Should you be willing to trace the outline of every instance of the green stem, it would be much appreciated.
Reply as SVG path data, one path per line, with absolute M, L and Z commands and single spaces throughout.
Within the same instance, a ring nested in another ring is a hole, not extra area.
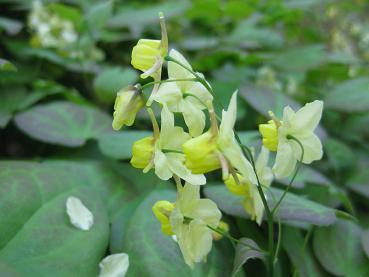
M 283 193 L 279 200 L 274 207 L 272 211 L 273 216 L 279 207 L 282 201 L 292 186 L 293 183 L 301 166 L 303 160 L 304 154 L 304 148 L 300 141 L 296 138 L 294 136 L 288 135 L 287 138 L 293 140 L 297 142 L 301 149 L 301 156 L 300 161 L 299 161 L 293 176 L 288 185 L 286 189 Z
M 209 225 L 207 225 L 208 228 L 217 233 L 227 238 L 232 242 L 234 242 L 238 244 L 241 244 L 247 247 L 248 247 L 253 250 L 260 252 L 264 252 L 266 251 L 248 244 L 241 241 L 231 236 L 229 233 L 222 230 L 218 228 L 215 228 Z

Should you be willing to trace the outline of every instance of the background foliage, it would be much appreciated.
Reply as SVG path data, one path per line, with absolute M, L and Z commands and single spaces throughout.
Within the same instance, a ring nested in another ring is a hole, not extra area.
M 170 44 L 185 54 L 195 70 L 203 72 L 224 104 L 228 102 L 232 92 L 239 87 L 240 96 L 237 128 L 248 145 L 257 146 L 257 125 L 267 120 L 267 110 L 272 109 L 278 115 L 286 104 L 296 107 L 315 99 L 324 99 L 325 107 L 319 135 L 323 140 L 325 155 L 322 161 L 304 167 L 277 215 L 283 224 L 281 249 L 277 266 L 278 276 L 369 276 L 369 170 L 369 66 L 369 3 L 364 0 L 342 1 L 295 0 L 245 1 L 198 0 L 188 1 L 116 1 L 71 0 L 52 5 L 51 9 L 62 18 L 73 21 L 79 39 L 66 50 L 37 47 L 27 19 L 33 3 L 22 0 L 1 0 L 0 27 L 0 203 L 0 276 L 50 276 L 92 276 L 97 274 L 99 261 L 109 253 L 124 252 L 129 254 L 131 263 L 128 276 L 228 276 L 232 272 L 234 253 L 231 244 L 225 240 L 216 243 L 206 264 L 198 265 L 193 272 L 185 265 L 175 242 L 161 234 L 159 224 L 151 214 L 151 205 L 158 199 L 175 198 L 174 188 L 170 182 L 163 183 L 151 174 L 144 175 L 129 165 L 132 142 L 148 134 L 150 123 L 145 113 L 140 114 L 135 130 L 126 130 L 116 133 L 111 130 L 111 114 L 116 92 L 124 86 L 141 80 L 130 66 L 130 51 L 140 37 L 160 38 L 157 12 L 164 11 L 167 21 Z M 251 238 L 262 248 L 266 248 L 267 229 L 249 220 L 236 199 L 216 183 L 221 177 L 214 173 L 202 193 L 216 202 L 224 213 L 233 235 Z M 89 232 L 76 231 L 69 223 L 64 210 L 65 200 L 70 195 L 79 196 L 95 215 L 95 227 Z M 266 274 L 262 261 L 249 259 L 239 275 Z M 276 196 L 284 188 L 288 179 L 272 185 Z M 338 209 L 356 216 L 356 221 L 342 220 Z

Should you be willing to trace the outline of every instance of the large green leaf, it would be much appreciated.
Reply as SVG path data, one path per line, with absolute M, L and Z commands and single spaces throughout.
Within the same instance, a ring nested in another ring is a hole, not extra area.
M 105 252 L 108 242 L 109 231 L 108 218 L 104 207 L 97 193 L 93 190 L 87 187 L 79 187 L 62 194 L 43 203 L 41 207 L 25 222 L 15 236 L 5 245 L 0 252 L 0 260 L 6 263 L 8 266 L 13 268 L 24 276 L 50 276 L 51 271 L 53 276 L 96 276 L 98 269 L 98 264 Z M 76 228 L 71 225 L 65 211 L 65 204 L 67 197 L 73 196 L 80 198 L 85 205 L 90 209 L 94 216 L 94 224 L 89 231 L 83 231 Z
M 317 225 L 330 225 L 336 221 L 336 214 L 335 210 L 291 193 L 287 193 L 278 210 L 275 215 L 275 220 L 278 221 L 278 219 L 288 222 L 296 222 L 309 223 Z M 230 193 L 224 185 L 212 184 L 208 184 L 204 189 L 205 195 L 216 202 L 220 209 L 228 214 L 245 218 L 249 218 L 249 215 L 245 211 L 242 205 L 242 197 L 236 196 Z M 266 192 L 269 206 L 273 208 L 275 204 L 274 198 L 278 201 L 284 191 L 276 188 L 271 188 L 269 192 Z
M 136 141 L 143 138 L 148 136 L 152 136 L 152 132 L 148 131 L 129 131 L 123 130 L 125 131 L 112 133 L 107 133 L 103 135 L 99 138 L 99 147 L 103 154 L 109 157 L 116 159 L 126 159 L 131 158 L 132 154 L 132 144 Z
M 316 67 L 321 65 L 327 61 L 328 57 L 323 46 L 319 45 L 308 45 L 310 46 L 305 46 L 293 49 L 288 49 L 288 50 L 278 54 L 274 56 L 276 57 L 272 60 L 272 64 L 279 68 L 283 70 L 292 72 L 301 71 L 305 71 Z
M 367 257 L 369 258 L 369 230 L 366 230 L 362 232 L 362 245 L 364 250 Z
M 101 102 L 110 104 L 115 98 L 118 91 L 123 88 L 131 84 L 135 81 L 137 77 L 137 73 L 133 70 L 128 68 L 124 69 L 119 67 L 114 67 L 112 68 L 108 68 L 99 73 L 94 81 L 94 87 L 96 95 Z
M 111 130 L 111 118 L 106 114 L 95 108 L 86 106 L 80 106 L 69 102 L 59 101 L 47 104 L 39 105 L 19 114 L 15 118 L 15 123 L 21 130 L 33 138 L 44 142 L 72 147 L 82 146 L 88 138 L 97 138 L 105 132 Z
M 229 253 L 225 251 L 220 251 L 218 243 L 214 243 L 214 246 L 205 264 L 198 264 L 193 271 L 184 262 L 182 255 L 176 242 L 169 236 L 164 235 L 161 231 L 160 224 L 153 214 L 151 208 L 156 201 L 165 199 L 171 201 L 175 201 L 175 195 L 174 191 L 166 190 L 156 190 L 147 196 L 145 200 L 140 204 L 132 214 L 126 228 L 121 248 L 130 256 L 130 266 L 128 276 L 179 276 L 229 276 L 231 271 L 231 261 L 229 258 Z
M 369 93 L 368 89 L 369 85 L 369 78 L 365 77 L 355 79 L 346 81 L 340 84 L 327 94 L 325 98 L 325 104 L 326 108 L 332 109 L 345 112 L 363 112 L 369 110 Z
M 256 258 L 261 259 L 265 259 L 264 255 L 261 251 L 257 244 L 252 240 L 248 238 L 241 238 L 239 243 L 237 244 L 234 262 L 234 267 L 232 272 L 232 276 L 234 276 L 240 271 L 242 267 L 249 259 L 254 259 Z
M 281 242 L 283 247 L 286 251 L 293 265 L 299 276 L 304 277 L 317 276 L 321 276 L 322 271 L 319 266 L 314 259 L 312 252 L 309 246 L 304 244 L 304 238 L 300 230 L 286 226 L 282 230 L 282 240 Z
M 0 58 L 0 72 L 5 71 L 17 71 L 17 69 L 10 61 Z
M 315 231 L 313 241 L 314 251 L 316 256 L 323 267 L 332 274 L 340 276 L 369 276 L 369 268 L 368 266 L 369 260 L 365 257 L 364 252 L 361 246 L 361 239 L 362 229 L 354 223 L 350 221 L 339 221 L 334 225 L 324 228 L 320 228 Z

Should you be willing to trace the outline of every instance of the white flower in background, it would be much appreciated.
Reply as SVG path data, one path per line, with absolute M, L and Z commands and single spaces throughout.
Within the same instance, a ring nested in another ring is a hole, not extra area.
M 194 137 L 201 134 L 205 126 L 205 115 L 203 110 L 208 108 L 207 104 L 213 100 L 212 96 L 208 91 L 201 83 L 192 81 L 178 81 L 176 82 L 172 82 L 162 83 L 156 93 L 152 94 L 151 98 L 155 101 L 168 106 L 169 110 L 173 112 L 178 112 L 182 113 L 186 124 L 188 126 L 190 135 Z M 192 79 L 196 77 L 187 70 L 175 63 L 168 61 L 168 74 L 169 80 L 180 79 Z M 185 58 L 176 50 L 172 49 L 169 54 L 169 56 L 181 63 L 192 70 L 191 66 Z
M 323 154 L 322 145 L 320 140 L 314 132 L 320 121 L 322 115 L 323 105 L 323 101 L 317 100 L 307 104 L 295 113 L 289 106 L 285 107 L 283 113 L 283 120 L 281 121 L 275 118 L 267 124 L 260 124 L 259 129 L 263 137 L 263 145 L 272 151 L 277 151 L 276 160 L 272 170 L 277 178 L 281 178 L 289 176 L 295 169 L 297 161 L 300 160 L 302 154 L 300 145 L 292 137 L 296 138 L 301 143 L 304 150 L 304 153 L 302 163 L 309 164 L 316 160 L 320 160 Z
M 256 220 L 256 222 L 260 225 L 262 221 L 264 210 L 264 206 L 258 190 L 255 184 L 254 185 L 251 181 L 237 173 L 238 183 L 232 175 L 225 182 L 225 183 L 230 192 L 236 195 L 243 196 L 243 201 L 242 203 L 246 212 L 250 215 L 252 220 Z M 258 177 L 263 190 L 268 187 L 269 187 L 273 179 L 273 174 L 271 168 L 268 166 L 269 152 L 266 148 L 262 147 L 262 149 L 257 159 L 256 158 L 255 166 Z
M 66 205 L 66 210 L 70 220 L 71 224 L 77 228 L 85 231 L 89 230 L 92 226 L 94 220 L 93 215 L 89 209 L 82 203 L 80 199 L 76 197 L 71 196 L 67 198 Z
M 182 146 L 184 142 L 190 139 L 190 135 L 182 130 L 183 129 L 174 125 L 174 116 L 165 105 L 161 113 L 161 127 L 160 132 L 154 116 L 151 111 L 150 115 L 152 119 L 154 128 L 154 136 L 144 138 L 135 142 L 132 147 L 132 154 L 131 164 L 136 168 L 143 168 L 145 173 L 154 167 L 156 175 L 163 180 L 168 180 L 174 175 L 175 175 L 182 179 L 195 185 L 202 185 L 206 183 L 205 175 L 199 174 L 193 174 L 185 165 L 185 157 L 182 151 Z
M 229 165 L 236 169 L 244 176 L 252 181 L 252 183 L 256 184 L 256 179 L 251 164 L 244 156 L 240 147 L 235 138 L 235 135 L 233 129 L 236 121 L 237 105 L 237 91 L 232 96 L 232 97 L 227 111 L 222 110 L 222 120 L 218 131 L 214 127 L 200 136 L 190 139 L 183 144 L 183 150 L 186 157 L 186 166 L 194 173 L 205 173 L 216 169 L 222 167 L 223 171 L 223 179 L 227 179 L 229 172 Z
M 99 277 L 124 277 L 126 274 L 128 270 L 129 266 L 129 256 L 125 253 L 116 253 L 118 254 L 113 254 L 106 257 L 99 263 L 100 273 L 99 272 Z
M 212 247 L 212 243 L 213 239 L 212 235 L 213 231 L 207 227 L 217 228 L 220 222 L 221 214 L 216 204 L 211 199 L 200 199 L 200 187 L 186 183 L 182 190 L 178 192 L 178 196 L 175 207 L 170 216 L 170 222 L 173 232 L 176 236 L 178 243 L 186 263 L 192 268 L 194 267 L 194 263 L 200 262 L 205 260 Z

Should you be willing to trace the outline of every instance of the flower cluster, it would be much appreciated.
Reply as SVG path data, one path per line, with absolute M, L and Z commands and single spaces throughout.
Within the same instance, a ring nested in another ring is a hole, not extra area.
M 82 59 L 99 60 L 103 57 L 103 53 L 100 50 L 93 46 L 83 49 L 79 49 L 79 41 L 81 37 L 77 30 L 76 21 L 78 17 L 80 17 L 79 11 L 71 7 L 60 4 L 56 4 L 44 5 L 41 1 L 37 0 L 33 2 L 32 9 L 29 15 L 28 22 L 28 26 L 32 34 L 31 42 L 32 46 L 37 47 L 56 49 L 61 55 L 74 59 Z M 58 12 L 63 10 L 69 12 Z M 68 14 L 70 18 L 66 15 Z
M 263 202 L 265 190 L 270 186 L 274 176 L 281 178 L 290 175 L 294 170 L 298 161 L 309 163 L 322 157 L 322 146 L 314 131 L 321 118 L 323 103 L 318 100 L 308 104 L 296 113 L 289 107 L 284 108 L 283 121 L 278 120 L 271 112 L 271 120 L 266 124 L 261 124 L 259 129 L 262 136 L 262 147 L 259 156 L 254 158 L 254 151 L 242 145 L 234 129 L 237 112 L 237 92 L 233 93 L 227 109 L 223 109 L 221 117 L 216 114 L 213 107 L 213 90 L 202 74 L 194 71 L 183 55 L 176 50 L 168 50 L 168 40 L 163 15 L 160 16 L 162 39 L 158 40 L 141 39 L 133 49 L 132 56 L 132 65 L 143 72 L 142 79 L 150 76 L 154 79 L 152 92 L 147 101 L 140 86 L 128 87 L 118 92 L 114 109 L 113 129 L 118 130 L 124 125 L 131 126 L 138 111 L 145 106 L 152 121 L 153 135 L 136 141 L 133 145 L 131 165 L 146 172 L 152 169 L 161 180 L 173 178 L 177 186 L 177 199 L 174 203 L 164 200 L 159 201 L 153 205 L 153 212 L 161 224 L 163 234 L 171 236 L 175 235 L 186 263 L 192 267 L 196 263 L 204 260 L 211 249 L 213 240 L 227 234 L 228 226 L 221 220 L 221 213 L 213 200 L 200 198 L 200 185 L 206 184 L 205 173 L 221 169 L 223 181 L 230 192 L 241 197 L 240 203 L 253 220 L 261 224 L 265 207 Z M 182 115 L 188 131 L 176 125 L 174 113 Z M 161 108 L 160 120 L 159 124 L 151 107 L 156 102 Z M 269 151 L 277 152 L 273 170 L 268 165 Z M 161 80 L 162 69 L 167 60 L 168 80 Z M 210 127 L 205 130 L 206 115 L 209 119 Z

